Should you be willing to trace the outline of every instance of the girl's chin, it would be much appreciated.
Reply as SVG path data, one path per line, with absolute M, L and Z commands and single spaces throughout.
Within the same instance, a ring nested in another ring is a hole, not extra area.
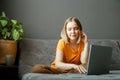
M 70 38 L 71 41 L 76 41 L 78 39 L 76 38 Z

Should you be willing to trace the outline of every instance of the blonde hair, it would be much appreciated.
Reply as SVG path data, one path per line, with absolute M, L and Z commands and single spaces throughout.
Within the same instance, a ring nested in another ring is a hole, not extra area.
M 61 37 L 65 42 L 69 43 L 70 41 L 70 40 L 67 35 L 66 31 L 66 27 L 68 23 L 73 21 L 76 22 L 77 26 L 78 26 L 80 31 L 82 31 L 82 27 L 80 22 L 78 18 L 74 17 L 69 17 L 65 22 L 63 28 L 61 32 Z M 79 43 L 81 39 L 80 35 L 77 41 L 77 43 Z

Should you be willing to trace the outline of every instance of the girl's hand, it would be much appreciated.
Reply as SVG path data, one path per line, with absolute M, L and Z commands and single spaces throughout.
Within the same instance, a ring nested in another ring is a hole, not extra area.
M 89 42 L 88 41 L 87 35 L 83 32 L 81 32 L 81 40 L 85 43 Z
M 75 65 L 74 68 L 76 70 L 81 74 L 85 74 L 87 71 L 85 67 L 83 66 L 85 65 L 80 64 L 82 65 Z

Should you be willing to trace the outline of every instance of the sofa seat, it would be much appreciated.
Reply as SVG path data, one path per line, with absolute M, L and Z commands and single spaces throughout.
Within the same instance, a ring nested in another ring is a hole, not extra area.
M 24 80 L 120 80 L 120 70 L 112 70 L 112 72 L 111 70 L 109 74 L 94 75 L 77 74 L 73 73 L 58 74 L 45 74 L 33 73 L 29 73 L 25 74 L 23 78 L 21 79 Z

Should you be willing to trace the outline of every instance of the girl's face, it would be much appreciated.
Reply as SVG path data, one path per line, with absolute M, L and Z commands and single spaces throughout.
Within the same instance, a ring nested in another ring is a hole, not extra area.
M 75 23 L 77 22 L 71 21 L 73 22 L 68 22 L 68 24 L 66 26 L 66 31 L 67 35 L 71 42 L 72 41 L 77 41 L 80 35 L 80 31 L 79 26 Z

